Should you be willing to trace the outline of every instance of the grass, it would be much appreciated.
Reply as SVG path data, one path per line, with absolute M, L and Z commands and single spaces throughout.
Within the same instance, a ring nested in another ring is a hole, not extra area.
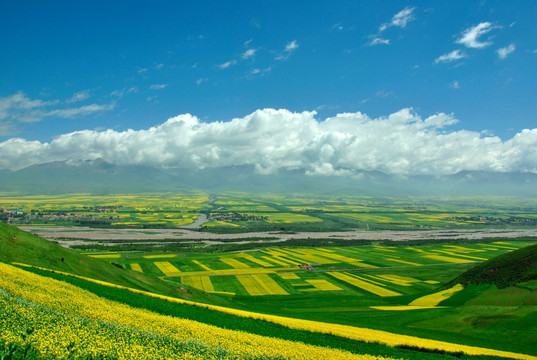
M 465 287 L 469 284 L 494 284 L 499 288 L 503 288 L 515 285 L 519 283 L 537 279 L 537 244 L 526 247 L 502 255 L 489 260 L 481 264 L 462 274 L 450 282 L 445 286 L 450 286 L 457 283 L 463 284 Z M 513 248 L 505 245 L 511 245 L 504 242 L 500 243 L 496 242 L 491 244 L 499 248 Z

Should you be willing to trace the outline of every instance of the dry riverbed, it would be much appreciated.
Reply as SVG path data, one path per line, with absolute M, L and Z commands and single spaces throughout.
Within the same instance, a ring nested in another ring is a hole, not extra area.
M 153 229 L 149 230 L 135 229 L 99 229 L 84 227 L 27 226 L 19 226 L 22 230 L 33 233 L 41 237 L 58 242 L 64 246 L 78 245 L 96 241 L 112 245 L 116 242 L 130 241 L 140 243 L 154 243 L 160 240 L 172 240 L 210 244 L 217 244 L 221 242 L 232 243 L 240 243 L 262 241 L 284 241 L 292 239 L 321 239 L 334 238 L 346 240 L 390 240 L 395 241 L 460 239 L 479 240 L 485 238 L 504 238 L 537 237 L 537 229 L 489 229 L 467 230 L 432 230 L 410 231 L 370 231 L 360 230 L 344 232 L 305 232 L 288 234 L 273 232 L 258 232 L 234 234 L 220 234 L 201 232 L 184 229 Z

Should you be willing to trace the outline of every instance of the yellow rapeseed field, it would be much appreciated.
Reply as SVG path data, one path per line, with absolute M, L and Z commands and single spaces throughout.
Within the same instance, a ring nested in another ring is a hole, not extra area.
M 241 262 L 240 261 L 233 258 L 220 258 L 220 261 L 223 262 L 228 265 L 235 269 L 247 269 L 251 268 L 250 266 Z
M 358 276 L 347 273 L 332 272 L 328 272 L 328 274 L 338 279 L 360 288 L 366 291 L 382 297 L 395 296 L 400 296 L 401 294 L 396 292 L 374 284 L 365 280 L 365 279 Z
M 249 254 L 243 253 L 239 253 L 238 256 L 245 259 L 257 264 L 263 267 L 273 267 L 274 265 L 260 259 L 256 258 L 253 256 Z
M 135 271 L 143 273 L 143 271 L 141 267 L 138 263 L 131 263 L 130 266 L 133 271 Z
M 167 276 L 178 276 L 182 274 L 179 269 L 178 269 L 173 265 L 169 262 L 154 262 L 154 265 L 157 266 L 162 273 Z
M 415 306 L 435 306 L 444 300 L 448 299 L 455 293 L 463 289 L 463 285 L 458 284 L 451 288 L 435 293 L 421 297 L 413 301 L 408 305 Z
M 337 291 L 342 290 L 342 289 L 326 280 L 320 279 L 313 279 L 311 280 L 306 280 L 306 282 L 315 287 L 313 288 L 315 289 L 301 289 L 300 291 L 304 292 L 315 291 Z
M 206 292 L 214 292 L 215 290 L 213 286 L 209 276 L 192 276 L 188 277 L 182 277 L 181 279 L 181 283 L 195 288 Z
M 178 255 L 172 254 L 159 254 L 155 255 L 144 255 L 143 258 L 148 259 L 152 259 L 169 258 L 173 258 L 177 256 Z
M 236 277 L 244 288 L 251 296 L 274 295 L 290 295 L 282 288 L 271 278 L 266 274 L 259 274 L 257 275 L 236 275 Z
M 7 275 L 0 277 L 0 338 L 3 342 L 20 346 L 29 346 L 43 357 L 61 359 L 76 357 L 101 357 L 124 359 L 239 359 L 253 358 L 274 359 L 378 359 L 367 355 L 356 355 L 342 351 L 219 328 L 194 321 L 157 314 L 100 298 L 93 294 L 70 284 L 36 275 L 5 264 L 0 263 L 0 273 Z

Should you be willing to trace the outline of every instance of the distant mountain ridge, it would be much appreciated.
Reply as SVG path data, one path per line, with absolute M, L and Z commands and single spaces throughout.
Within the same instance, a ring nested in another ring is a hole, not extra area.
M 67 193 L 82 192 L 100 194 L 154 192 L 178 192 L 190 190 L 218 191 L 277 192 L 289 193 L 293 192 L 331 194 L 357 194 L 377 196 L 398 196 L 405 195 L 416 196 L 497 195 L 520 196 L 537 196 L 537 173 L 505 173 L 474 171 L 462 171 L 453 175 L 437 176 L 422 175 L 405 177 L 386 174 L 378 171 L 361 171 L 353 176 L 332 176 L 306 175 L 300 170 L 281 170 L 274 174 L 265 175 L 256 173 L 253 166 L 248 165 L 200 169 L 173 169 L 165 170 L 143 165 L 115 165 L 100 159 L 89 161 L 58 161 L 30 166 L 16 171 L 0 170 L 0 191 L 7 192 L 34 193 Z

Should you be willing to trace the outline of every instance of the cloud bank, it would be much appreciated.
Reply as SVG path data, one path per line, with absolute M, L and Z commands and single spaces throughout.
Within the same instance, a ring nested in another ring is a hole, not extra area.
M 458 121 L 452 115 L 439 113 L 423 119 L 411 109 L 406 108 L 385 117 L 373 119 L 362 113 L 344 113 L 319 121 L 314 111 L 297 113 L 286 110 L 264 109 L 231 121 L 206 123 L 189 114 L 176 116 L 159 125 L 148 129 L 119 131 L 110 130 L 100 131 L 85 130 L 61 135 L 49 143 L 13 138 L 0 144 L 0 168 L 19 169 L 33 164 L 71 159 L 90 160 L 100 158 L 118 165 L 146 165 L 164 168 L 205 168 L 238 165 L 252 165 L 261 174 L 275 173 L 280 169 L 298 169 L 309 175 L 351 175 L 361 170 L 407 175 L 424 174 L 438 175 L 455 173 L 462 170 L 476 170 L 505 172 L 514 171 L 537 172 L 537 129 L 523 130 L 507 141 L 473 131 L 448 129 Z

